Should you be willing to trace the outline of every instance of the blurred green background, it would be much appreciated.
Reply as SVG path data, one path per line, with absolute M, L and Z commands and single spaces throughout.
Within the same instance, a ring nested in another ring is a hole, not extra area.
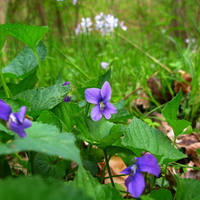
M 45 35 L 44 42 L 48 50 L 48 56 L 42 64 L 44 70 L 46 85 L 51 85 L 64 81 L 70 81 L 73 86 L 78 87 L 82 87 L 89 81 L 105 73 L 110 67 L 112 72 L 110 81 L 113 89 L 113 101 L 118 102 L 125 98 L 127 101 L 127 106 L 131 111 L 136 99 L 138 99 L 138 92 L 133 92 L 139 88 L 148 95 L 148 100 L 151 102 L 149 110 L 159 106 L 167 101 L 176 94 L 174 83 L 175 81 L 187 83 L 181 74 L 185 73 L 190 75 L 192 81 L 189 83 L 190 91 L 185 94 L 185 98 L 188 103 L 182 105 L 190 109 L 185 109 L 184 118 L 193 120 L 199 111 L 199 76 L 200 72 L 199 63 L 199 40 L 200 2 L 197 0 L 133 0 L 79 0 L 74 5 L 72 0 L 55 1 L 57 0 L 1 0 L 1 19 L 0 23 L 19 23 L 38 26 L 48 26 L 51 30 Z M 125 31 L 118 27 L 111 34 L 103 36 L 99 32 L 94 30 L 88 33 L 75 35 L 75 29 L 81 21 L 81 18 L 85 18 L 89 17 L 93 22 L 96 15 L 102 12 L 105 14 L 111 14 L 126 26 L 127 30 Z M 2 62 L 4 67 L 26 46 L 13 38 L 9 37 L 4 48 Z M 153 90 L 156 87 L 163 96 L 164 101 L 160 101 Z M 101 62 L 108 62 L 110 65 L 106 70 L 101 67 Z M 153 88 L 149 86 L 149 83 L 153 80 Z M 6 80 L 16 83 L 20 80 Z M 41 86 L 39 82 L 37 86 Z

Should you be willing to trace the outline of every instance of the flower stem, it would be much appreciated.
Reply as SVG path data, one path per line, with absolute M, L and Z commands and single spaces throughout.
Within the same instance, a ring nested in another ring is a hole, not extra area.
M 164 186 L 165 177 L 163 175 L 161 186 L 162 189 Z M 167 172 L 168 164 L 166 164 L 164 168 L 164 174 L 168 173 Z
M 86 118 L 87 116 L 89 111 L 90 105 L 90 103 L 87 103 L 86 108 Z
M 4 90 L 7 98 L 11 98 L 12 95 L 7 85 L 6 84 L 5 79 L 4 81 L 4 77 L 1 70 L 0 71 L 0 76 Z
M 7 98 L 13 97 L 12 96 L 12 95 L 5 81 L 2 71 L 1 67 L 0 69 L 0 77 L 5 93 Z M 2 56 L 1 50 L 0 52 L 0 59 L 3 59 Z
M 115 186 L 112 176 L 109 164 L 109 160 L 107 156 L 106 148 L 103 149 L 105 159 L 106 165 L 110 179 L 112 185 L 115 189 Z
M 38 63 L 38 65 L 40 73 L 40 77 L 42 86 L 45 86 L 44 74 L 43 69 L 41 65 L 41 61 L 36 50 L 36 47 L 33 51 L 35 56 Z

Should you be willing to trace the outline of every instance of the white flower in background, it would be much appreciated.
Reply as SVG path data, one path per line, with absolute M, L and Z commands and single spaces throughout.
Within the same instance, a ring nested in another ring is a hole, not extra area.
M 91 31 L 92 31 L 91 25 L 92 27 L 92 22 L 90 18 L 82 18 L 81 21 L 81 23 L 77 25 L 77 29 L 76 27 L 75 32 L 76 35 L 80 33 L 79 32 L 83 33 L 87 33 Z
M 101 62 L 101 64 L 100 64 L 103 69 L 106 69 L 109 65 L 109 63 L 105 62 Z
M 74 0 L 72 1 L 73 5 L 77 5 L 76 4 L 78 0 Z
M 103 35 L 109 34 L 110 32 L 114 31 L 114 28 L 118 26 L 118 18 L 116 18 L 112 15 L 108 14 L 109 15 L 103 15 L 105 14 L 101 12 L 99 15 L 95 16 L 96 28 L 96 30 L 100 31 L 102 34 Z
M 125 26 L 123 21 L 119 23 L 119 21 L 117 17 L 116 19 L 113 15 L 109 14 L 105 15 L 102 11 L 100 14 L 95 16 L 94 21 L 95 19 L 95 29 L 100 32 L 103 36 L 106 35 L 107 35 L 114 31 L 115 28 L 119 26 L 122 30 L 126 31 L 127 29 L 127 27 Z M 77 35 L 80 33 L 87 33 L 93 30 L 92 27 L 92 22 L 90 18 L 82 18 L 81 21 L 81 23 L 77 25 L 77 27 L 75 30 L 75 34 Z
M 119 24 L 122 30 L 126 31 L 127 29 L 126 25 L 125 27 L 124 25 L 124 21 L 120 22 Z
M 184 41 L 188 44 L 191 43 L 195 43 L 196 41 L 196 39 L 194 38 L 188 38 Z

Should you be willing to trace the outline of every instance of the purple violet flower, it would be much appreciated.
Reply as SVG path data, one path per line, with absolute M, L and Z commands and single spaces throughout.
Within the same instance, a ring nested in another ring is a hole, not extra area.
M 130 192 L 132 196 L 136 198 L 140 196 L 144 190 L 145 188 L 145 180 L 141 172 L 147 172 L 152 174 L 158 177 L 158 176 L 160 173 L 160 168 L 156 159 L 154 155 L 148 153 L 138 158 L 136 158 L 136 162 L 131 166 L 124 169 L 121 173 L 127 175 L 131 175 L 126 179 L 125 184 L 126 186 L 128 191 Z
M 64 99 L 64 102 L 70 102 L 71 101 L 71 97 L 70 96 L 66 96 Z
M 117 113 L 117 109 L 114 106 L 114 105 L 109 102 L 107 102 L 111 99 L 111 95 L 112 91 L 109 82 L 106 81 L 103 85 L 101 89 L 97 88 L 90 88 L 85 90 L 85 97 L 87 102 L 94 104 L 96 104 L 92 109 L 91 114 L 91 118 L 95 121 L 97 121 L 101 119 L 103 114 L 106 119 L 110 119 L 111 118 L 111 114 L 115 114 Z
M 65 96 L 64 101 L 65 102 L 70 102 L 71 101 L 71 97 L 69 96 Z M 70 82 L 66 82 L 61 86 L 70 85 Z
M 70 85 L 70 82 L 64 82 L 66 83 L 62 84 L 62 86 L 66 85 Z
M 16 133 L 21 137 L 26 137 L 26 131 L 25 133 L 24 129 L 28 128 L 32 125 L 30 120 L 29 120 L 25 118 L 26 114 L 27 107 L 26 106 L 22 106 L 19 111 L 18 113 L 12 113 L 11 107 L 2 100 L 0 100 L 0 119 L 1 119 L 7 122 L 7 128 Z

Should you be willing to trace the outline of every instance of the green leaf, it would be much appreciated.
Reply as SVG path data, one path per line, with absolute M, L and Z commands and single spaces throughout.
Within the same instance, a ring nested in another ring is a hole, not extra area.
M 9 99 L 5 98 L 6 99 L 2 98 L 3 102 L 4 101 L 11 106 L 13 114 L 14 112 L 18 112 L 19 110 L 22 106 L 26 106 L 29 107 L 30 105 L 30 103 L 24 100 L 17 98 L 16 99 L 10 98 Z
M 66 173 L 66 169 L 67 167 L 66 163 L 62 160 L 61 160 L 56 156 L 49 156 L 45 154 L 41 153 L 37 153 L 34 157 L 33 162 L 33 168 L 34 174 L 36 174 L 40 175 L 45 178 L 52 177 L 58 180 L 64 177 Z
M 25 25 L 21 24 L 4 24 L 1 26 L 9 32 L 7 33 L 15 37 L 23 42 L 27 45 L 32 49 L 34 49 L 39 42 L 48 31 L 50 29 L 46 26 L 41 27 Z
M 70 86 L 64 86 L 54 85 L 49 87 L 43 88 L 43 87 L 35 89 L 25 91 L 15 96 L 14 98 L 19 98 L 24 100 L 30 102 L 31 105 L 30 108 L 31 111 L 41 111 L 45 109 L 51 109 L 61 102 L 70 89 Z
M 35 72 L 31 74 L 17 84 L 8 84 L 8 86 L 13 96 L 17 95 L 17 94 L 29 89 L 33 89 L 35 85 L 36 84 L 38 79 L 37 80 L 36 72 Z
M 173 129 L 175 136 L 177 136 L 181 134 L 185 134 L 184 129 L 190 126 L 191 124 L 191 122 L 184 120 L 173 120 L 167 119 L 168 122 Z
M 0 123 L 0 131 L 2 131 L 8 133 L 9 131 L 7 128 Z
M 109 69 L 106 73 L 89 81 L 86 84 L 84 88 L 79 88 L 77 89 L 78 93 L 83 97 L 81 98 L 85 98 L 85 97 L 84 93 L 87 88 L 93 88 L 91 87 L 97 88 L 95 87 L 99 88 L 103 87 L 101 86 L 106 82 L 104 81 L 109 81 L 111 74 L 111 69 Z
M 78 136 L 80 139 L 96 145 L 103 148 L 108 146 L 115 142 L 118 138 L 119 139 L 123 132 L 125 128 L 123 125 L 118 124 L 114 124 L 108 121 L 103 118 L 102 119 L 98 121 L 94 121 L 90 119 L 83 116 L 84 115 L 78 115 L 80 116 L 76 116 L 76 124 L 78 131 Z
M 120 194 L 116 189 L 107 185 L 101 185 L 98 181 L 98 180 L 91 176 L 92 175 L 88 172 L 80 165 L 78 169 L 78 171 L 73 182 L 71 183 L 79 189 L 81 189 L 90 197 L 94 200 L 100 200 L 104 199 L 115 200 L 122 200 L 122 196 Z
M 71 185 L 67 185 L 62 183 L 63 182 L 58 182 L 47 180 L 44 181 L 42 178 L 38 177 L 20 177 L 16 178 L 12 178 L 1 180 L 0 181 L 0 196 L 2 200 L 34 200 L 65 200 L 63 199 L 72 200 L 78 199 L 85 200 L 92 200 L 92 199 L 86 196 L 83 192 L 76 188 Z
M 157 190 L 150 193 L 149 197 L 155 200 L 172 200 L 173 199 L 172 195 L 170 191 L 166 189 L 159 189 L 161 190 Z
M 81 162 L 80 153 L 78 148 L 77 148 L 75 144 L 75 140 L 74 136 L 70 133 L 60 133 L 58 129 L 55 126 L 51 125 L 43 124 L 36 122 L 32 122 L 32 126 L 30 128 L 26 129 L 27 137 L 23 138 L 20 138 L 16 139 L 9 143 L 5 144 L 0 144 L 0 155 L 5 155 L 19 152 L 24 151 L 33 151 L 45 153 L 49 155 L 62 157 L 64 159 L 68 159 L 73 161 L 80 165 Z
M 96 78 L 91 80 L 92 81 L 88 81 L 86 84 L 86 87 L 97 87 L 101 88 L 102 86 L 105 82 L 105 81 L 109 81 L 111 74 L 111 70 L 110 68 L 107 72 L 106 70 L 106 73 Z
M 1 51 L 3 47 L 7 37 L 7 30 L 2 27 L 2 25 L 0 25 L 0 51 Z
M 93 175 L 97 175 L 97 174 L 99 170 L 98 166 L 96 166 L 98 165 L 89 160 L 83 160 L 83 167 Z
M 162 156 L 162 162 L 167 163 L 171 161 L 175 161 L 186 157 L 185 155 L 178 150 L 173 147 L 170 143 L 170 141 L 168 137 L 158 130 L 150 127 L 145 123 L 141 120 L 135 117 L 134 117 L 132 121 L 129 125 L 125 132 L 124 137 L 122 140 L 122 145 L 123 145 L 130 149 L 134 151 L 134 149 L 140 149 L 140 150 L 149 152 L 161 158 Z
M 177 115 L 179 107 L 182 97 L 182 91 L 180 90 L 178 94 L 169 102 L 166 105 L 163 109 L 162 111 L 162 115 L 167 119 L 175 120 L 177 119 Z
M 69 102 L 62 102 L 56 106 L 52 109 L 52 111 L 57 117 L 61 122 L 63 127 L 63 131 L 72 131 L 73 128 L 76 123 L 76 122 L 73 118 L 74 115 L 82 111 L 82 109 L 80 107 L 73 103 Z
M 114 122 L 121 122 L 122 120 L 122 122 L 132 118 L 133 117 L 133 113 L 132 115 L 128 110 L 123 109 L 119 109 L 119 111 L 117 108 L 117 113 L 113 115 L 112 116 L 110 120 L 109 118 L 109 121 Z
M 177 120 L 177 117 L 179 106 L 181 102 L 182 96 L 182 94 L 181 89 L 178 94 L 169 102 L 166 105 L 163 109 L 162 112 L 162 114 L 165 118 L 169 124 L 173 129 L 174 133 L 176 137 L 180 134 L 184 134 L 184 129 L 185 129 L 191 125 L 192 124 L 188 121 L 184 120 Z
M 41 122 L 45 124 L 49 124 L 54 125 L 61 131 L 62 131 L 62 125 L 60 121 L 57 116 L 53 115 L 55 114 L 50 111 L 46 110 L 44 110 L 37 119 L 38 122 Z
M 17 55 L 6 67 L 2 69 L 2 71 L 6 76 L 14 78 L 24 78 L 28 76 L 35 71 L 37 66 L 38 66 L 38 62 L 32 50 L 28 47 L 27 47 Z M 36 50 L 36 51 L 41 61 L 43 61 L 47 54 L 47 50 L 46 47 L 42 41 L 37 45 Z
M 199 200 L 200 198 L 200 189 L 199 191 L 200 185 L 200 181 L 195 179 L 185 179 L 179 178 L 178 181 L 178 183 L 176 195 L 176 200 Z

